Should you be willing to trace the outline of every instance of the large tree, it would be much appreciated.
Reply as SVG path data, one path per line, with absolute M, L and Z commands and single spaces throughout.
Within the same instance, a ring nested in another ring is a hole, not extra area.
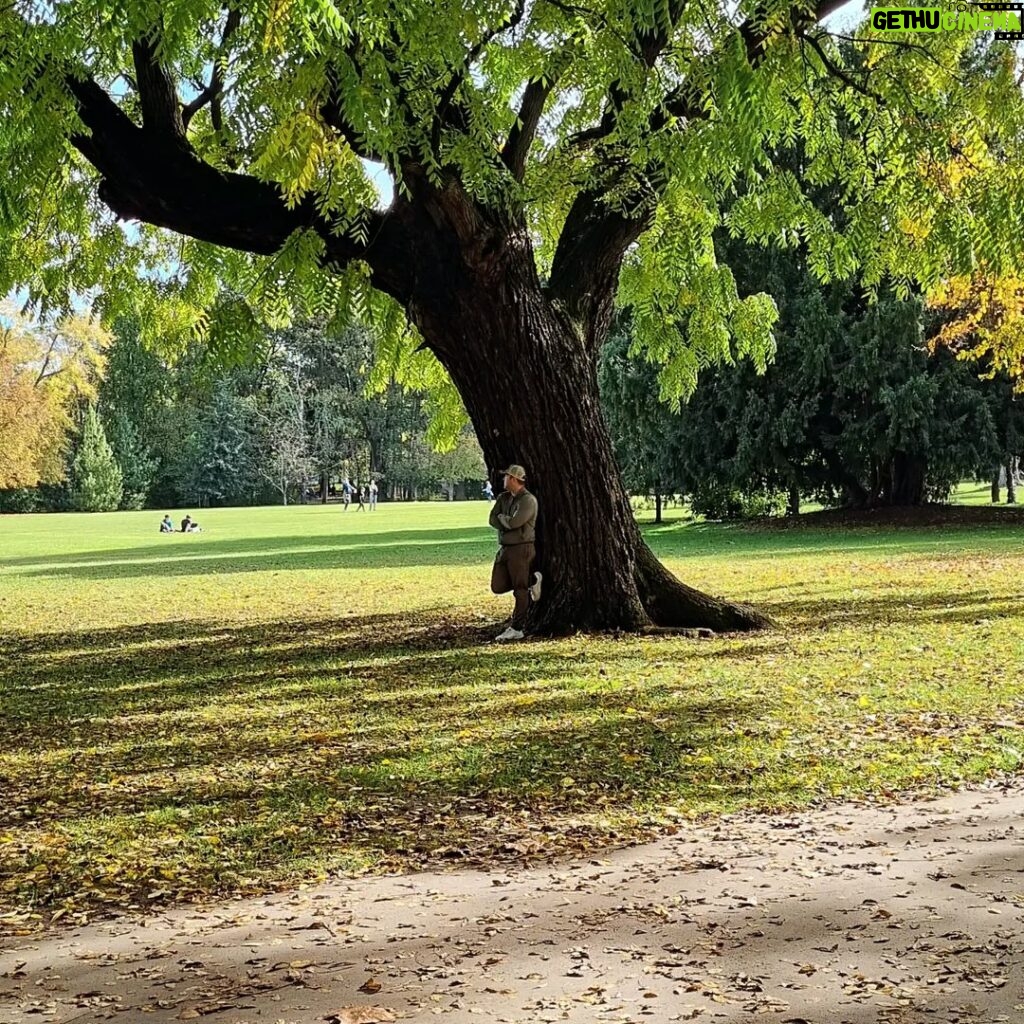
M 661 380 L 668 399 L 691 387 L 701 366 L 745 354 L 767 358 L 775 309 L 765 296 L 739 298 L 732 275 L 715 260 L 711 236 L 735 182 L 756 183 L 729 207 L 729 228 L 754 241 L 802 239 L 819 276 L 861 272 L 870 285 L 888 274 L 931 284 L 948 264 L 1015 268 L 1024 236 L 1018 155 L 1020 99 L 1012 50 L 1002 50 L 985 78 L 958 74 L 976 37 L 956 32 L 839 45 L 819 24 L 842 0 L 742 0 L 738 5 L 676 0 L 470 0 L 455 7 L 426 0 L 369 4 L 352 0 L 55 0 L 13 0 L 0 11 L 0 287 L 21 280 L 44 307 L 75 289 L 102 287 L 111 314 L 133 305 L 155 329 L 201 331 L 213 347 L 237 348 L 258 320 L 333 313 L 345 306 L 388 323 L 394 350 L 436 358 L 461 396 L 492 469 L 523 462 L 543 507 L 540 552 L 546 592 L 530 623 L 536 631 L 674 624 L 749 629 L 761 616 L 683 586 L 652 557 L 634 520 L 599 407 L 595 367 L 618 293 L 633 306 L 638 343 L 664 367 Z M 774 154 L 798 136 L 806 141 L 805 180 L 833 188 L 845 216 L 823 216 Z M 381 210 L 367 167 L 378 166 L 393 182 L 394 200 Z
M 104 368 L 103 350 L 109 338 L 96 319 L 76 314 L 48 323 L 30 323 L 6 303 L 0 306 L 0 488 L 33 487 L 40 483 L 57 483 L 65 471 L 66 444 L 83 405 L 96 399 L 97 383 Z

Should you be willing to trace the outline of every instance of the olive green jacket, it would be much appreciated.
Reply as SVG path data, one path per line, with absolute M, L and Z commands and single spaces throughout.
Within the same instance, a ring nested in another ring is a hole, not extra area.
M 499 532 L 499 541 L 503 547 L 535 542 L 535 530 L 538 511 L 537 498 L 525 489 L 516 496 L 506 491 L 499 495 L 490 513 L 489 522 L 490 526 Z

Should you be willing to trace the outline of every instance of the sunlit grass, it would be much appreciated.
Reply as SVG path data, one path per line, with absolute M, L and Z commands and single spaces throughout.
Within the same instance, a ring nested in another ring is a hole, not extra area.
M 502 648 L 487 644 L 509 603 L 486 592 L 493 540 L 483 503 L 381 507 L 374 515 L 331 508 L 205 510 L 202 535 L 160 537 L 157 513 L 0 518 L 0 901 L 15 910 L 127 906 L 273 887 L 335 871 L 538 855 L 642 838 L 667 822 L 740 808 L 783 809 L 818 800 L 952 784 L 1019 767 L 1022 757 L 1019 653 L 1024 649 L 1024 533 L 1019 526 L 762 530 L 677 522 L 646 528 L 649 541 L 681 577 L 699 586 L 760 605 L 780 622 L 775 632 L 705 640 L 578 637 Z

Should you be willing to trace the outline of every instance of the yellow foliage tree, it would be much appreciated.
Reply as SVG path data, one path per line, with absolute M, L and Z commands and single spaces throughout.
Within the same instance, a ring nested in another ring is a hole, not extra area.
M 1018 391 L 1024 391 L 1024 278 L 1016 276 L 992 276 L 980 273 L 974 275 L 954 277 L 937 286 L 929 296 L 928 303 L 931 308 L 948 314 L 949 318 L 930 342 L 931 349 L 946 346 L 955 352 L 959 358 L 985 361 L 987 377 L 1003 372 L 1008 373 Z
M 34 324 L 8 304 L 0 307 L 0 488 L 32 487 L 41 482 L 55 482 L 63 477 L 63 452 L 77 412 L 83 403 L 96 400 L 96 388 L 104 370 L 104 350 L 110 338 L 98 321 L 88 315 L 72 315 L 50 325 Z

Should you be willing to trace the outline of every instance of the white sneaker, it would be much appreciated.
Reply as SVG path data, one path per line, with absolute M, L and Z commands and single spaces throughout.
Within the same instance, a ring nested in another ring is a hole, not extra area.
M 502 633 L 496 637 L 496 641 L 500 642 L 523 639 L 525 635 L 523 631 L 514 628 L 510 626 Z
M 539 602 L 541 595 L 542 579 L 542 575 L 539 571 L 534 573 L 534 582 L 528 589 L 529 595 L 534 602 Z

